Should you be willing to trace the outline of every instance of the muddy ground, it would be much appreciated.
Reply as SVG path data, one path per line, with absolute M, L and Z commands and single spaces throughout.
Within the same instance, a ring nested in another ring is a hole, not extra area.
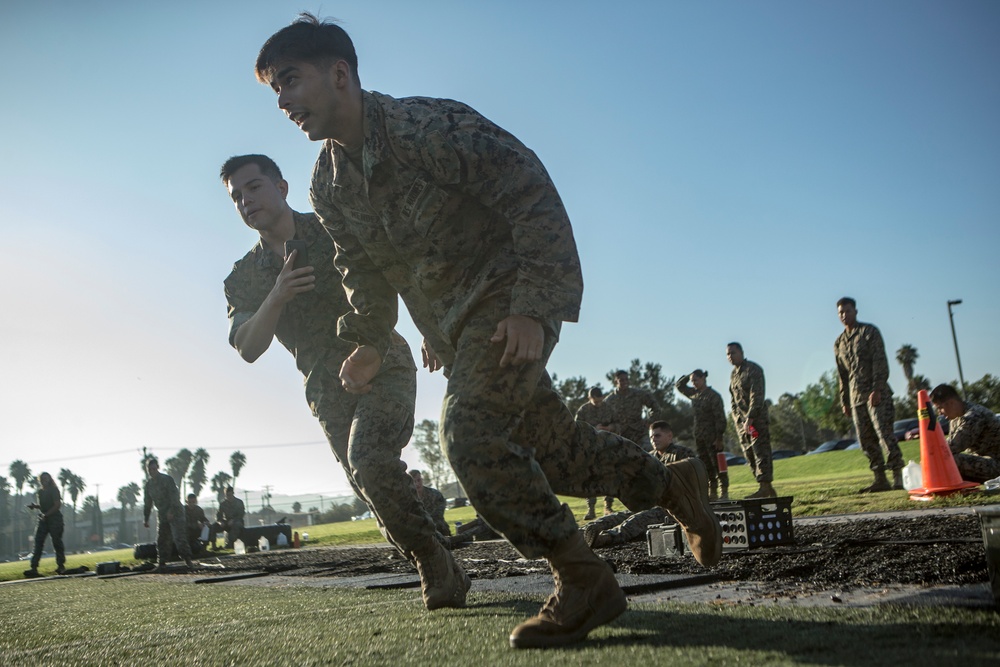
M 895 584 L 964 585 L 989 582 L 984 546 L 977 518 L 973 514 L 856 520 L 848 522 L 795 525 L 795 545 L 772 547 L 725 554 L 718 565 L 708 570 L 724 581 L 763 582 L 769 595 L 795 594 L 823 590 L 846 590 Z M 222 558 L 226 575 L 245 570 L 280 572 L 286 576 L 343 577 L 384 573 L 415 574 L 415 568 L 390 548 L 382 547 L 319 548 L 277 551 Z M 547 572 L 545 560 L 525 560 L 505 541 L 475 542 L 453 551 L 473 579 L 489 579 Z M 679 559 L 650 557 L 644 540 L 596 551 L 621 574 L 703 574 L 707 572 L 689 556 Z

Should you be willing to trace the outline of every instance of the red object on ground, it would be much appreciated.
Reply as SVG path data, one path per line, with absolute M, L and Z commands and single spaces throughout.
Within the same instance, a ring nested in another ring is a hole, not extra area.
M 947 495 L 976 488 L 979 484 L 962 480 L 953 456 L 928 398 L 928 392 L 922 389 L 918 393 L 918 413 L 920 433 L 921 468 L 923 487 L 910 490 L 910 500 L 929 500 L 938 495 Z
M 301 547 L 300 537 L 298 531 L 294 531 L 296 532 L 293 532 L 293 547 L 297 549 Z
M 718 452 L 717 457 L 718 473 L 724 473 L 728 472 L 728 466 L 725 454 L 724 452 Z

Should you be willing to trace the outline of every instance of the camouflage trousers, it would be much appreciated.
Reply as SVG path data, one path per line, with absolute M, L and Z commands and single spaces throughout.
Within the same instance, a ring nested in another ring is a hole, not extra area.
M 51 538 L 57 566 L 63 566 L 66 560 L 63 540 L 64 528 L 64 522 L 62 512 L 57 512 L 48 517 L 39 518 L 35 535 L 34 548 L 31 560 L 31 568 L 37 569 L 47 536 Z
M 578 497 L 615 496 L 631 509 L 640 510 L 660 504 L 671 479 L 669 470 L 630 441 L 577 421 L 553 389 L 544 365 L 557 340 L 558 327 L 547 327 L 542 358 L 537 362 L 499 367 L 506 341 L 492 344 L 489 340 L 510 309 L 502 298 L 483 304 L 469 315 L 456 341 L 454 360 L 446 361 L 449 379 L 441 417 L 441 439 L 447 455 L 474 508 L 489 525 L 512 543 L 526 558 L 544 557 L 578 532 L 572 512 L 556 498 L 556 493 Z
M 773 466 L 768 422 L 754 425 L 758 437 L 753 438 L 745 431 L 741 425 L 737 423 L 737 431 L 740 435 L 740 444 L 748 465 L 758 483 L 771 483 L 773 479 Z
M 175 549 L 180 559 L 189 560 L 192 556 L 189 543 L 187 539 L 186 520 L 186 513 L 182 506 L 178 505 L 167 511 L 158 511 L 157 518 L 157 541 L 158 559 L 160 563 L 168 562 Z
M 705 466 L 709 481 L 710 488 L 714 488 L 718 485 L 719 475 L 717 453 L 715 449 L 715 443 L 717 439 L 713 433 L 709 432 L 699 432 L 696 424 L 695 433 L 695 446 L 698 457 Z
M 958 470 L 963 480 L 980 483 L 1000 476 L 1000 460 L 988 457 L 971 454 L 960 453 L 953 456 L 956 463 Z
M 879 404 L 873 407 L 866 402 L 852 407 L 851 412 L 860 445 L 870 463 L 870 469 L 875 472 L 883 472 L 887 467 L 893 471 L 902 469 L 905 464 L 893 430 L 895 412 L 891 395 L 883 396 Z
M 447 545 L 447 538 L 439 534 L 432 519 L 418 499 L 415 487 L 400 456 L 412 433 L 416 386 L 414 368 L 392 367 L 379 373 L 373 383 L 373 391 L 364 395 L 355 395 L 344 391 L 337 377 L 324 378 L 322 395 L 313 406 L 334 455 L 343 468 L 356 495 L 364 501 L 376 519 L 383 536 L 407 558 L 412 561 L 416 555 L 430 553 L 435 549 L 434 542 Z
M 595 530 L 599 531 L 602 538 L 598 542 L 605 546 L 621 544 L 644 537 L 650 526 L 667 523 L 674 523 L 673 518 L 669 516 L 665 510 L 660 507 L 654 507 L 649 509 L 637 512 L 619 512 L 603 517 L 592 522 L 587 527 L 588 531 Z

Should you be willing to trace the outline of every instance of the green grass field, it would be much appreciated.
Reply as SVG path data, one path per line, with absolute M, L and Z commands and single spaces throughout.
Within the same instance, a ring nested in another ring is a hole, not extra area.
M 506 644 L 510 629 L 536 611 L 543 599 L 472 590 L 468 609 L 425 612 L 417 590 L 375 591 L 349 590 L 288 583 L 276 588 L 225 584 L 196 585 L 181 577 L 100 579 L 90 578 L 6 584 L 0 590 L 0 665 L 105 665 L 168 661 L 174 664 L 227 665 L 640 665 L 898 665 L 935 667 L 1000 664 L 1000 611 L 955 607 L 917 607 L 817 608 L 759 605 L 636 604 L 615 623 L 592 632 L 588 641 L 574 647 L 543 652 L 510 650 Z M 861 451 L 847 451 L 775 461 L 775 485 L 780 495 L 793 495 L 795 516 L 996 503 L 997 497 L 979 493 L 917 503 L 901 491 L 862 496 L 854 493 L 871 478 Z M 310 545 L 366 544 L 383 541 L 372 520 L 309 527 Z M 69 556 L 68 566 L 115 560 L 132 565 L 129 550 Z M 731 469 L 731 496 L 740 498 L 757 488 L 746 467 Z M 0 581 L 21 578 L 26 562 L 0 564 Z M 475 511 L 470 507 L 448 510 L 449 522 L 472 520 Z M 584 499 L 565 499 L 579 519 L 587 509 Z M 919 458 L 917 442 L 901 443 L 906 460 Z M 41 572 L 50 573 L 56 566 L 51 558 L 42 561 Z

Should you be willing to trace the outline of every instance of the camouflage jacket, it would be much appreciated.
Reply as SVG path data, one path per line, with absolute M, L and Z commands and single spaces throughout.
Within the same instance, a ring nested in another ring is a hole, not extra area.
M 245 514 L 245 506 L 243 502 L 240 498 L 234 496 L 232 499 L 225 498 L 220 503 L 216 519 L 218 521 L 243 521 Z
M 694 420 L 695 439 L 699 446 L 710 447 L 723 437 L 726 427 L 725 409 L 721 395 L 710 387 L 706 386 L 703 390 L 699 391 L 688 384 L 688 376 L 681 376 L 675 385 L 676 389 L 691 400 Z
M 167 474 L 160 472 L 146 480 L 144 492 L 144 519 L 147 523 L 154 505 L 158 512 L 162 514 L 171 511 L 181 511 L 182 507 L 177 486 L 172 477 Z
M 892 392 L 888 384 L 889 367 L 882 337 L 878 328 L 873 325 L 859 322 L 854 329 L 846 329 L 837 337 L 834 348 L 839 379 L 841 404 L 848 409 L 855 405 L 862 405 L 866 403 L 870 394 L 876 390 L 891 401 Z
M 337 319 L 350 309 L 340 276 L 333 263 L 334 247 L 332 241 L 314 214 L 295 213 L 295 238 L 307 241 L 310 265 L 314 267 L 315 289 L 298 295 L 286 304 L 277 325 L 275 335 L 279 342 L 294 355 L 297 368 L 304 374 L 306 396 L 314 410 L 325 383 L 338 380 L 341 363 L 357 346 L 337 336 Z M 272 289 L 283 266 L 283 260 L 259 241 L 241 260 L 237 261 L 224 283 L 230 324 L 229 341 L 234 347 L 237 330 L 256 313 Z M 409 348 L 401 336 L 391 331 L 392 346 L 388 355 L 383 352 L 382 370 L 397 366 L 415 369 Z
M 208 523 L 208 521 L 203 508 L 197 505 L 193 506 L 186 504 L 184 506 L 188 528 L 191 529 L 198 527 L 202 523 Z
M 689 458 L 694 458 L 697 456 L 695 452 L 689 448 L 680 444 L 672 443 L 666 450 L 662 451 L 654 449 L 651 453 L 655 458 L 665 465 Z
M 978 455 L 1000 460 L 1000 421 L 993 412 L 980 405 L 972 403 L 965 403 L 966 411 L 962 416 L 949 421 L 949 433 L 948 440 L 951 451 L 956 454 L 968 451 Z
M 614 429 L 617 433 L 629 428 L 643 430 L 647 427 L 643 414 L 643 407 L 648 408 L 654 417 L 660 412 L 660 406 L 651 392 L 647 390 L 629 387 L 626 393 L 621 393 L 617 388 L 606 398 L 605 403 L 611 410 L 614 417 Z
M 610 426 L 614 420 L 614 416 L 611 408 L 605 400 L 599 405 L 595 405 L 588 401 L 579 406 L 574 419 L 584 422 L 593 426 Z
M 363 92 L 365 142 L 359 167 L 334 141 L 326 141 L 315 165 L 310 193 L 311 204 L 336 241 L 336 258 L 353 310 L 340 318 L 340 335 L 350 341 L 369 344 L 384 352 L 397 317 L 397 294 L 403 299 L 415 323 L 446 365 L 450 361 L 462 322 L 478 303 L 499 296 L 510 300 L 510 313 L 530 316 L 556 332 L 562 321 L 576 321 L 582 296 L 582 273 L 568 215 L 550 177 L 535 154 L 510 134 L 465 105 L 451 100 L 424 98 L 397 99 L 377 93 Z
M 765 379 L 763 369 L 757 364 L 748 360 L 744 360 L 743 364 L 732 369 L 730 387 L 732 417 L 742 429 L 742 422 L 749 418 L 753 420 L 754 426 L 768 425 L 768 412 L 765 400 Z

